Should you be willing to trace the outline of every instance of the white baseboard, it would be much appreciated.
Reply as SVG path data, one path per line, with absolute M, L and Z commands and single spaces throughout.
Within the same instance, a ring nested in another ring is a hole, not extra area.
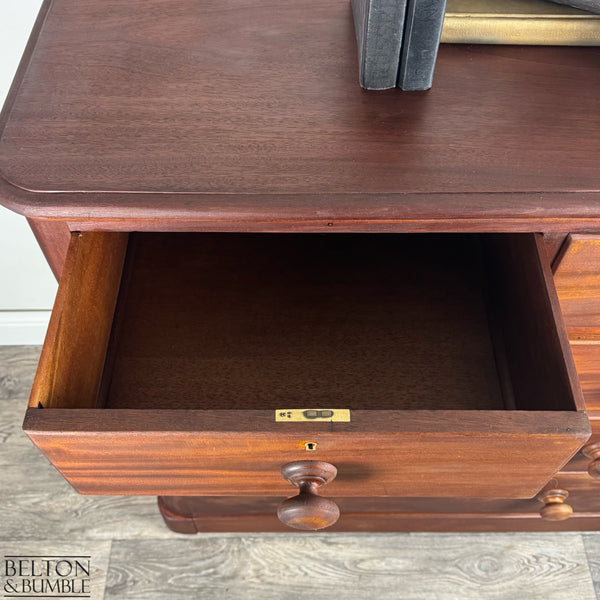
M 0 310 L 0 345 L 41 345 L 44 340 L 51 312 L 50 310 L 40 310 L 20 311 Z

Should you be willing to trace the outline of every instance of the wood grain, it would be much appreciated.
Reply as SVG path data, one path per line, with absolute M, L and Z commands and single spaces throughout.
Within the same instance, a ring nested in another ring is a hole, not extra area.
M 284 465 L 281 469 L 281 475 L 289 483 L 300 489 L 298 494 L 286 499 L 278 506 L 277 515 L 281 522 L 290 527 L 302 530 L 318 530 L 332 526 L 340 517 L 339 507 L 332 499 L 318 496 L 320 488 L 333 480 L 337 474 L 337 470 L 335 466 L 322 461 L 303 460 Z
M 531 228 L 540 221 L 596 219 L 600 196 L 596 166 L 599 92 L 598 48 L 447 46 L 440 49 L 434 89 L 430 93 L 364 92 L 358 88 L 352 18 L 346 0 L 290 2 L 278 10 L 237 0 L 198 3 L 193 0 L 105 2 L 101 20 L 96 6 L 71 0 L 47 2 L 36 46 L 30 47 L 7 110 L 0 140 L 3 202 L 33 217 L 203 218 L 237 221 L 243 213 L 250 222 L 264 216 L 286 228 L 292 220 L 333 218 L 386 221 L 425 218 L 497 220 L 499 216 L 524 219 Z
M 549 482 L 548 490 L 557 485 L 569 491 L 568 503 L 573 507 L 574 512 L 568 522 L 549 523 L 540 518 L 539 512 L 543 505 L 537 498 L 519 500 L 495 499 L 391 497 L 333 497 L 341 512 L 340 521 L 328 528 L 327 532 L 410 532 L 427 531 L 446 532 L 479 531 L 499 532 L 504 531 L 577 531 L 596 530 L 600 525 L 600 513 L 598 501 L 600 486 L 585 473 L 561 472 Z M 278 506 L 284 498 L 258 496 L 212 497 L 179 496 L 159 498 L 159 509 L 169 527 L 182 533 L 230 531 L 263 532 L 284 532 L 288 530 L 276 518 Z
M 11 540 L 25 546 L 25 542 L 41 540 L 47 550 L 60 541 L 110 540 L 114 538 L 157 538 L 176 537 L 163 524 L 156 508 L 156 499 L 148 497 L 98 496 L 83 496 L 76 494 L 64 479 L 47 461 L 23 433 L 21 428 L 24 410 L 27 402 L 25 395 L 20 399 L 0 399 L 0 468 L 4 482 L 0 487 L 0 540 Z M 29 347 L 2 347 L 4 358 L 10 357 L 10 363 L 28 362 L 30 355 Z M 35 367 L 30 364 L 27 368 L 29 378 L 33 377 Z M 6 363 L 3 359 L 0 363 L 0 368 Z
M 594 411 L 600 410 L 600 341 L 595 341 L 592 343 L 579 342 L 572 343 L 571 347 L 574 360 L 584 397 L 587 410 Z
M 127 242 L 127 234 L 84 233 L 86 234 L 73 234 L 67 258 L 47 332 L 30 398 L 29 405 L 35 407 L 40 405 L 46 408 L 95 407 L 102 375 Z
M 585 328 L 600 328 L 600 236 L 595 234 L 571 234 L 554 262 L 554 276 L 564 318 L 568 327 Z
M 0 444 L 9 444 L 15 447 L 22 447 L 31 448 L 31 443 L 22 429 L 22 419 L 26 400 L 22 398 L 12 399 L 8 399 L 2 398 L 0 408 L 2 411 L 2 417 L 0 420 Z M 12 417 L 17 416 L 17 418 Z
M 569 235 L 562 232 L 545 232 L 543 236 L 544 245 L 546 249 L 546 254 L 551 265 L 553 264 L 558 254 Z
M 11 445 L 11 450 L 6 450 L 1 460 L 3 476 L 6 483 L 0 491 L 0 523 L 3 539 L 18 540 L 52 540 L 52 544 L 59 540 L 98 540 L 151 538 L 156 539 L 178 537 L 167 529 L 157 510 L 155 497 L 111 496 L 79 496 L 33 446 Z
M 479 236 L 282 235 L 206 234 L 132 234 L 124 280 L 128 281 L 117 306 L 117 324 L 109 349 L 113 368 L 105 370 L 106 408 L 257 409 L 304 408 L 334 403 L 339 408 L 384 410 L 443 409 L 503 409 L 488 321 L 485 290 L 494 273 L 485 270 Z M 540 392 L 548 403 L 557 389 L 565 410 L 569 409 L 568 384 L 551 375 L 548 393 Z M 537 352 L 558 372 L 555 360 L 562 361 L 560 350 L 548 343 Z M 533 298 L 548 295 L 542 282 L 535 278 Z M 535 261 L 537 252 L 531 246 L 522 250 Z M 532 366 L 528 376 L 540 383 Z M 528 314 L 526 321 L 540 322 Z M 529 264 L 520 270 L 530 274 Z
M 71 231 L 226 232 L 247 232 L 268 233 L 285 232 L 308 233 L 448 233 L 464 232 L 479 233 L 531 233 L 535 231 L 565 235 L 565 231 L 588 231 L 600 228 L 598 217 L 581 217 L 573 216 L 578 210 L 583 212 L 585 203 L 592 204 L 596 201 L 584 193 L 580 196 L 571 194 L 573 202 L 577 196 L 578 209 L 558 218 L 546 218 L 540 215 L 534 216 L 540 200 L 528 194 L 498 194 L 493 196 L 494 203 L 483 201 L 467 214 L 457 214 L 454 205 L 448 208 L 450 216 L 444 216 L 435 203 L 448 201 L 440 194 L 425 195 L 414 200 L 410 218 L 402 214 L 389 195 L 350 195 L 335 199 L 336 206 L 314 206 L 313 218 L 301 218 L 293 208 L 279 220 L 274 220 L 267 210 L 250 204 L 254 197 L 248 196 L 248 205 L 242 207 L 241 202 L 223 218 L 211 213 L 199 215 L 190 211 L 169 214 L 165 209 L 156 209 L 151 218 L 139 218 L 131 208 L 119 210 L 120 218 L 85 217 L 65 219 Z M 303 197 L 298 201 L 303 207 L 315 203 Z M 344 212 L 352 213 L 353 218 L 339 218 Z M 189 197 L 187 207 L 195 205 Z M 381 216 L 373 219 L 375 211 Z
M 580 411 L 585 408 L 549 264 L 546 258 L 542 235 L 491 235 L 485 237 L 488 254 L 488 267 L 492 275 L 488 291 L 497 307 L 498 314 L 490 316 L 491 321 L 496 320 L 502 329 L 495 336 L 501 336 L 506 355 L 506 362 L 509 370 L 517 408 L 529 410 L 556 410 L 564 406 L 563 392 L 558 390 L 570 389 L 575 407 Z
M 589 435 L 587 415 L 576 412 L 512 411 L 354 411 L 352 423 L 275 423 L 272 411 L 85 410 L 28 409 L 24 427 L 31 439 L 79 492 L 92 494 L 219 495 L 255 494 L 284 496 L 289 490 L 278 471 L 284 463 L 307 458 L 304 444 L 308 439 L 319 445 L 309 458 L 330 462 L 338 467 L 338 478 L 328 486 L 325 495 L 375 495 L 501 497 L 530 497 L 537 493 L 561 466 L 581 447 Z M 498 477 L 510 463 L 511 477 Z
M 98 496 L 82 496 L 75 494 L 64 480 L 34 448 L 10 435 L 0 438 L 0 463 L 4 485 L 0 487 L 0 522 L 3 538 L 15 541 L 45 539 L 45 547 L 59 539 L 99 540 L 122 539 L 161 539 L 178 537 L 162 525 L 156 507 L 156 500 L 148 497 Z M 484 501 L 448 499 L 374 498 L 341 498 L 347 517 L 352 503 L 361 502 L 363 511 L 372 513 L 377 507 L 386 509 L 379 521 L 382 527 L 393 522 L 393 527 L 423 531 L 442 526 L 462 531 L 485 527 L 489 530 L 535 529 L 542 519 L 532 520 L 521 517 L 511 520 L 508 514 L 493 519 L 489 515 L 496 510 L 512 511 L 522 515 L 529 510 L 518 506 L 530 505 L 533 512 L 540 506 L 536 500 Z M 201 530 L 207 532 L 209 520 L 213 529 L 227 525 L 219 515 L 236 507 L 238 515 L 229 520 L 229 529 L 249 528 L 249 520 L 261 527 L 266 505 L 275 507 L 280 498 L 200 498 L 188 497 L 177 499 L 202 503 L 209 508 Z M 572 530 L 600 529 L 593 517 L 578 517 L 577 512 L 598 510 L 597 491 L 598 483 L 585 478 L 583 469 L 578 476 L 566 479 L 561 475 L 560 484 L 571 490 L 571 500 L 576 510 L 576 516 L 559 527 L 562 532 L 569 525 Z M 10 401 L 0 399 L 3 431 L 18 433 L 24 402 L 15 399 Z M 23 347 L 3 348 L 13 364 L 28 360 L 29 350 Z M 479 519 L 473 512 L 471 518 L 460 519 L 446 515 L 440 519 L 430 514 L 451 508 L 457 513 L 473 511 L 475 505 L 480 512 Z M 364 512 L 356 517 L 358 530 L 364 531 L 374 524 Z M 433 537 L 429 541 L 430 557 L 437 556 L 443 538 Z M 470 536 L 454 537 L 465 548 L 471 547 Z M 572 547 L 565 541 L 562 556 L 572 556 Z M 397 544 L 401 545 L 413 538 L 396 538 Z M 536 537 L 538 545 L 544 547 L 546 538 Z M 197 556 L 190 551 L 189 564 L 194 564 Z M 249 514 L 250 520 L 240 519 L 239 513 Z M 414 518 L 419 511 L 430 515 L 420 518 Z M 377 539 L 363 534 L 361 540 Z M 516 542 L 522 538 L 512 537 Z M 480 589 L 482 599 L 486 597 Z M 521 525 L 515 528 L 515 521 Z
M 69 246 L 71 239 L 71 232 L 66 222 L 58 220 L 28 218 L 28 222 L 57 280 L 61 277 Z
M 490 410 L 513 407 L 523 410 L 567 410 L 584 408 L 541 237 L 529 235 L 478 236 L 458 235 L 385 236 L 377 235 L 207 235 L 181 234 L 132 234 L 126 269 L 128 282 L 117 305 L 117 324 L 109 350 L 111 368 L 105 371 L 106 408 L 255 409 L 320 406 L 326 400 L 351 409 L 401 409 Z M 500 368 L 499 359 L 503 346 L 508 357 L 506 368 Z
M 600 597 L 600 535 L 593 533 L 585 533 L 582 537 L 590 571 L 597 597 Z
M 136 543 L 126 541 L 113 543 L 111 568 L 107 583 L 106 599 L 163 599 L 213 598 L 224 594 L 231 598 L 300 600 L 308 595 L 326 599 L 375 597 L 385 599 L 410 598 L 455 599 L 517 598 L 527 589 L 527 598 L 533 600 L 594 600 L 595 596 L 581 540 L 578 535 L 545 535 L 542 544 L 537 536 L 475 535 L 456 537 L 424 535 L 418 536 L 345 536 L 324 534 L 290 538 L 286 536 L 266 537 L 247 535 L 237 538 L 218 538 Z M 433 551 L 436 546 L 444 550 Z
M 577 387 L 540 236 L 498 236 L 483 245 L 490 250 L 483 259 L 477 237 L 228 236 L 136 235 L 130 248 L 123 289 L 103 385 L 106 409 L 94 410 L 123 262 L 124 236 L 112 233 L 86 233 L 74 236 L 42 360 L 25 425 L 28 435 L 78 491 L 83 493 L 201 495 L 228 494 L 286 494 L 278 471 L 283 463 L 306 459 L 305 441 L 315 441 L 319 450 L 309 458 L 335 463 L 341 474 L 331 486 L 331 494 L 428 496 L 531 497 L 570 459 L 591 433 Z M 274 408 L 318 406 L 322 398 L 335 399 L 353 410 L 352 423 L 274 423 Z M 487 320 L 496 307 L 483 308 L 487 278 L 495 282 L 486 293 L 497 299 L 510 358 L 507 373 L 496 374 Z M 493 410 L 499 402 L 489 395 L 498 376 L 512 379 L 516 410 Z M 489 477 L 511 463 L 511 478 Z M 273 379 L 262 363 L 275 364 Z M 324 363 L 326 378 L 315 376 Z M 42 393 L 44 410 L 36 408 Z M 241 368 L 230 359 L 241 359 Z

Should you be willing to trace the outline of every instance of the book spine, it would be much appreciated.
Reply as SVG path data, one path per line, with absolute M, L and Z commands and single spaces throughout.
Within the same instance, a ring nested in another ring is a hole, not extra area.
M 463 14 L 456 14 L 448 13 L 445 18 L 441 41 L 443 43 L 490 44 L 553 45 L 582 46 L 600 46 L 600 18 L 590 15 L 589 19 L 575 19 L 567 17 L 556 16 L 545 18 L 528 18 L 508 16 L 482 15 L 467 16 Z
M 400 60 L 398 79 L 398 87 L 404 90 L 418 91 L 431 88 L 446 6 L 446 0 L 409 0 L 406 15 L 406 20 Z
M 359 82 L 364 89 L 378 90 L 396 87 L 402 41 L 407 0 L 352 0 L 352 5 L 358 49 L 359 67 Z

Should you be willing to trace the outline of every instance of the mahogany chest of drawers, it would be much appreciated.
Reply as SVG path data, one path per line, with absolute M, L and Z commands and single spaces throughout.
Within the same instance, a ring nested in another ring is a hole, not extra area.
M 276 506 L 294 491 L 280 474 L 285 464 L 334 465 L 338 476 L 319 492 L 337 501 L 342 516 L 330 530 L 527 530 L 600 528 L 597 428 L 600 405 L 600 50 L 593 48 L 443 46 L 440 51 L 434 89 L 424 93 L 366 92 L 358 87 L 352 22 L 346 1 L 283 3 L 280 8 L 238 2 L 147 1 L 79 3 L 74 0 L 47 0 L 43 7 L 0 120 L 0 201 L 26 216 L 61 283 L 23 427 L 30 437 L 80 494 L 157 494 L 164 518 L 174 530 L 281 530 Z

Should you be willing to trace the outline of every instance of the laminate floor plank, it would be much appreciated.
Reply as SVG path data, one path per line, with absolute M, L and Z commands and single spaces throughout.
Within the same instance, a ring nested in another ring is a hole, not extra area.
M 525 598 L 532 600 L 596 600 L 580 534 L 466 534 L 462 535 L 400 534 L 315 534 L 266 537 L 262 535 L 164 540 L 115 541 L 113 544 L 105 600 L 207 599 L 219 597 L 269 600 L 273 599 L 298 600 L 313 597 L 324 599 L 354 598 L 452 600 L 510 599 Z
M 30 447 L 8 444 L 0 444 L 0 470 L 2 477 L 0 488 L 0 538 L 26 540 L 48 539 L 107 540 L 114 538 L 134 539 L 139 537 L 170 538 L 178 536 L 166 528 L 159 514 L 155 497 L 105 496 L 83 496 L 76 493 L 30 442 Z
M 30 448 L 33 445 L 22 429 L 22 423 L 27 405 L 27 399 L 18 398 L 12 399 L 0 399 L 0 444 L 10 445 L 11 448 L 24 447 Z
M 28 399 L 38 361 L 41 350 L 41 346 L 0 346 L 0 399 L 22 398 Z
M 592 532 L 594 533 L 585 533 L 582 535 L 588 563 L 593 582 L 598 600 L 600 600 L 600 533 Z
M 0 346 L 0 470 L 2 477 L 0 488 L 0 539 L 24 540 L 109 540 L 115 537 L 134 539 L 139 537 L 172 538 L 178 536 L 166 528 L 158 512 L 155 497 L 98 496 L 82 496 L 77 494 L 33 445 L 22 430 L 22 423 L 40 350 L 38 346 Z
M 79 570 L 77 579 L 88 579 L 84 591 L 89 592 L 88 600 L 103 600 L 111 546 L 111 541 L 96 541 L 92 542 L 68 541 L 61 539 L 49 539 L 33 541 L 11 540 L 0 539 L 0 557 L 2 557 L 2 567 L 0 571 L 0 580 L 4 593 L 12 593 L 17 589 L 22 595 L 29 590 L 23 591 L 23 580 L 27 580 L 31 586 L 34 579 L 39 587 L 43 579 L 48 579 L 53 587 L 57 583 L 54 568 L 60 557 L 76 557 L 89 556 L 89 576 Z M 44 565 L 42 560 L 50 554 L 54 557 L 46 559 L 50 564 L 49 577 L 30 577 L 31 572 L 30 561 L 33 556 L 37 564 L 34 568 L 37 573 L 43 573 Z M 23 577 L 18 577 L 18 572 L 14 574 L 9 570 L 14 566 L 18 569 L 19 558 L 24 561 Z M 66 576 L 70 565 L 75 564 L 73 559 L 58 566 Z M 42 599 L 56 597 L 56 592 L 48 595 L 34 594 Z M 87 569 L 88 563 L 81 557 L 80 562 Z M 12 564 L 7 565 L 6 560 L 10 560 Z M 75 592 L 71 592 L 67 595 L 72 596 Z M 73 578 L 65 577 L 69 581 Z M 4 557 L 16 557 L 7 559 Z M 78 582 L 74 585 L 82 585 Z

